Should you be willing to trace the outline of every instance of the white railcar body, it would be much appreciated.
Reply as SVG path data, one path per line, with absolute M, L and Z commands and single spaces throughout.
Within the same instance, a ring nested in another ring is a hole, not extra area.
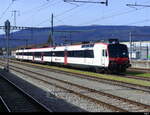
M 35 61 L 46 62 L 60 63 L 61 64 L 79 66 L 83 65 L 92 66 L 96 66 L 107 67 L 109 63 L 109 60 L 107 55 L 102 56 L 103 52 L 103 49 L 107 54 L 107 44 L 101 43 L 95 43 L 97 44 L 81 45 L 76 45 L 64 46 L 52 47 L 46 48 L 42 48 L 26 49 L 16 50 L 16 54 L 21 53 L 25 54 L 25 55 L 16 55 L 17 60 L 18 59 L 27 60 Z M 68 53 L 75 53 L 75 50 L 78 54 L 73 54 L 78 56 L 72 56 Z M 45 52 L 49 53 L 51 52 L 52 54 L 48 56 L 44 56 Z M 60 54 L 59 56 L 55 54 L 55 53 L 59 52 Z M 36 53 L 41 53 L 40 55 L 36 55 Z M 67 52 L 66 57 L 64 53 L 65 53 L 65 51 Z M 83 56 L 82 55 L 85 53 L 86 53 L 88 53 Z M 91 57 L 89 56 L 84 56 L 87 55 L 91 55 Z M 27 54 L 25 53 L 29 53 L 29 55 L 26 55 Z M 92 54 L 87 54 L 90 53 Z
M 87 68 L 104 69 L 115 70 L 119 68 L 121 70 L 126 70 L 126 68 L 130 66 L 129 61 L 127 48 L 125 45 L 119 44 L 98 43 L 92 43 L 90 44 L 71 45 L 52 47 L 42 48 L 26 49 L 16 50 L 16 55 L 14 56 L 18 59 L 23 60 L 29 60 L 35 62 L 43 62 L 54 63 L 72 66 L 83 68 Z

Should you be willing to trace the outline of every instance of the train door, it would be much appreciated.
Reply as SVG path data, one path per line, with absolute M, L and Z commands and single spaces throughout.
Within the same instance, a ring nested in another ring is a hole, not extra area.
M 102 49 L 102 55 L 101 62 L 102 66 L 106 66 L 107 60 L 107 50 L 106 49 Z
M 64 52 L 64 65 L 67 65 L 67 53 L 68 53 L 66 49 Z
M 34 51 L 32 54 L 33 58 L 32 60 L 34 63 Z
M 44 54 L 45 53 L 41 52 L 41 62 L 44 62 L 43 58 Z

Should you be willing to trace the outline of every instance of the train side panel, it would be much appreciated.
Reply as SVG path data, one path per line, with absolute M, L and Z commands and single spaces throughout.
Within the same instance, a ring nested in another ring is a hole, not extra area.
M 109 59 L 107 51 L 107 45 L 103 44 L 95 44 L 94 51 L 94 58 L 95 56 L 94 60 L 93 65 L 106 68 L 107 66 L 108 68 L 109 60 Z

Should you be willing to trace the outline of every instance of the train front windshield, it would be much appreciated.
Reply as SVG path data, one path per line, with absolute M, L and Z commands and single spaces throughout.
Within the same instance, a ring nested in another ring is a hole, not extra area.
M 114 58 L 115 58 L 119 57 L 124 58 L 128 57 L 128 50 L 126 45 L 120 44 L 110 44 L 109 46 L 108 44 L 109 57 Z

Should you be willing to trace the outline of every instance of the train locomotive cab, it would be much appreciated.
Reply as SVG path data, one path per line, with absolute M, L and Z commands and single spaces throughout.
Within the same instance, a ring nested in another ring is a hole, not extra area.
M 129 59 L 128 53 L 128 49 L 126 45 L 117 43 L 118 44 L 109 44 L 108 47 L 109 61 L 108 70 L 114 73 L 126 72 L 125 71 L 127 70 L 125 69 L 131 66 Z

